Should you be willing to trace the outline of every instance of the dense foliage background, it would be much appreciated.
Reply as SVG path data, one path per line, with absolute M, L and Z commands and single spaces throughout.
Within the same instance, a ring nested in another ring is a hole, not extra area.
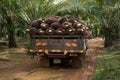
M 72 15 L 81 19 L 85 20 L 91 28 L 92 33 L 92 37 L 101 36 L 105 38 L 105 44 L 104 42 L 105 47 L 107 47 L 117 43 L 119 40 L 120 42 L 120 0 L 62 0 L 61 2 L 57 3 L 56 4 L 57 0 L 0 0 L 0 39 L 4 38 L 8 38 L 10 48 L 15 47 L 17 47 L 16 41 L 16 37 L 24 37 L 28 34 L 26 34 L 26 29 L 31 21 L 38 18 L 45 17 L 51 15 L 61 15 L 59 16 L 68 15 Z

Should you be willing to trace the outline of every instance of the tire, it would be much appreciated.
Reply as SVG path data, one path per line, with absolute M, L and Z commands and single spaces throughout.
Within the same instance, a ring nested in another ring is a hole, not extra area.
M 86 52 L 82 53 L 78 53 L 78 58 L 80 58 L 84 59 L 86 55 Z
M 54 65 L 53 61 L 53 58 L 49 58 L 49 62 L 50 66 L 53 66 Z
M 64 66 L 70 66 L 70 59 L 69 58 L 66 58 L 61 60 L 62 62 L 60 63 Z
M 40 66 L 43 67 L 50 67 L 50 62 L 49 58 L 45 56 L 41 56 L 40 61 Z
M 72 59 L 71 66 L 74 68 L 81 68 L 82 66 L 82 60 L 81 59 L 77 57 L 73 57 Z

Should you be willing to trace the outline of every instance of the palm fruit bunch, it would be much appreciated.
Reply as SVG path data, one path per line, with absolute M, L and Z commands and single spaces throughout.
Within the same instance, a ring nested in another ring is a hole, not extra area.
M 30 23 L 28 28 L 27 31 L 30 35 L 35 35 L 33 34 L 38 35 L 89 35 L 89 29 L 88 25 L 84 21 L 69 15 L 67 15 L 62 17 L 58 16 L 51 16 L 44 18 L 42 18 L 34 20 Z

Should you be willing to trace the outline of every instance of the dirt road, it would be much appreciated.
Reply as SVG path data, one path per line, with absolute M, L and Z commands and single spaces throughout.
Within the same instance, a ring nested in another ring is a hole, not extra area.
M 87 52 L 86 57 L 84 60 L 84 63 L 82 68 L 78 69 L 72 68 L 67 66 L 54 65 L 53 67 L 47 68 L 41 68 L 39 62 L 39 58 L 37 55 L 34 60 L 30 59 L 30 58 L 23 49 L 15 50 L 14 53 L 11 51 L 11 54 L 0 55 L 0 56 L 4 56 L 2 57 L 2 60 L 0 57 L 0 80 L 91 80 L 96 66 L 96 58 L 99 54 L 103 53 L 101 49 L 103 48 L 103 40 L 100 38 L 96 38 L 94 39 L 90 39 L 88 42 L 89 48 Z M 7 58 L 5 59 L 3 59 L 3 58 Z

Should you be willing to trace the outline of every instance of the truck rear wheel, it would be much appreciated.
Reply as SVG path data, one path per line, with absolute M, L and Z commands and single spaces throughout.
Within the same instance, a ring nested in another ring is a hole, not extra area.
M 49 58 L 49 65 L 52 66 L 53 66 L 54 62 L 53 64 L 53 58 Z
M 81 68 L 82 66 L 82 60 L 81 59 L 77 57 L 73 57 L 72 59 L 71 66 L 74 68 Z
M 70 66 L 70 59 L 69 58 L 66 58 L 61 60 L 62 62 L 60 63 L 64 66 Z
M 49 58 L 45 56 L 41 56 L 40 61 L 40 66 L 43 67 L 50 67 L 50 62 Z
M 80 58 L 84 59 L 86 55 L 86 51 L 85 53 L 80 53 L 78 54 L 78 58 Z

